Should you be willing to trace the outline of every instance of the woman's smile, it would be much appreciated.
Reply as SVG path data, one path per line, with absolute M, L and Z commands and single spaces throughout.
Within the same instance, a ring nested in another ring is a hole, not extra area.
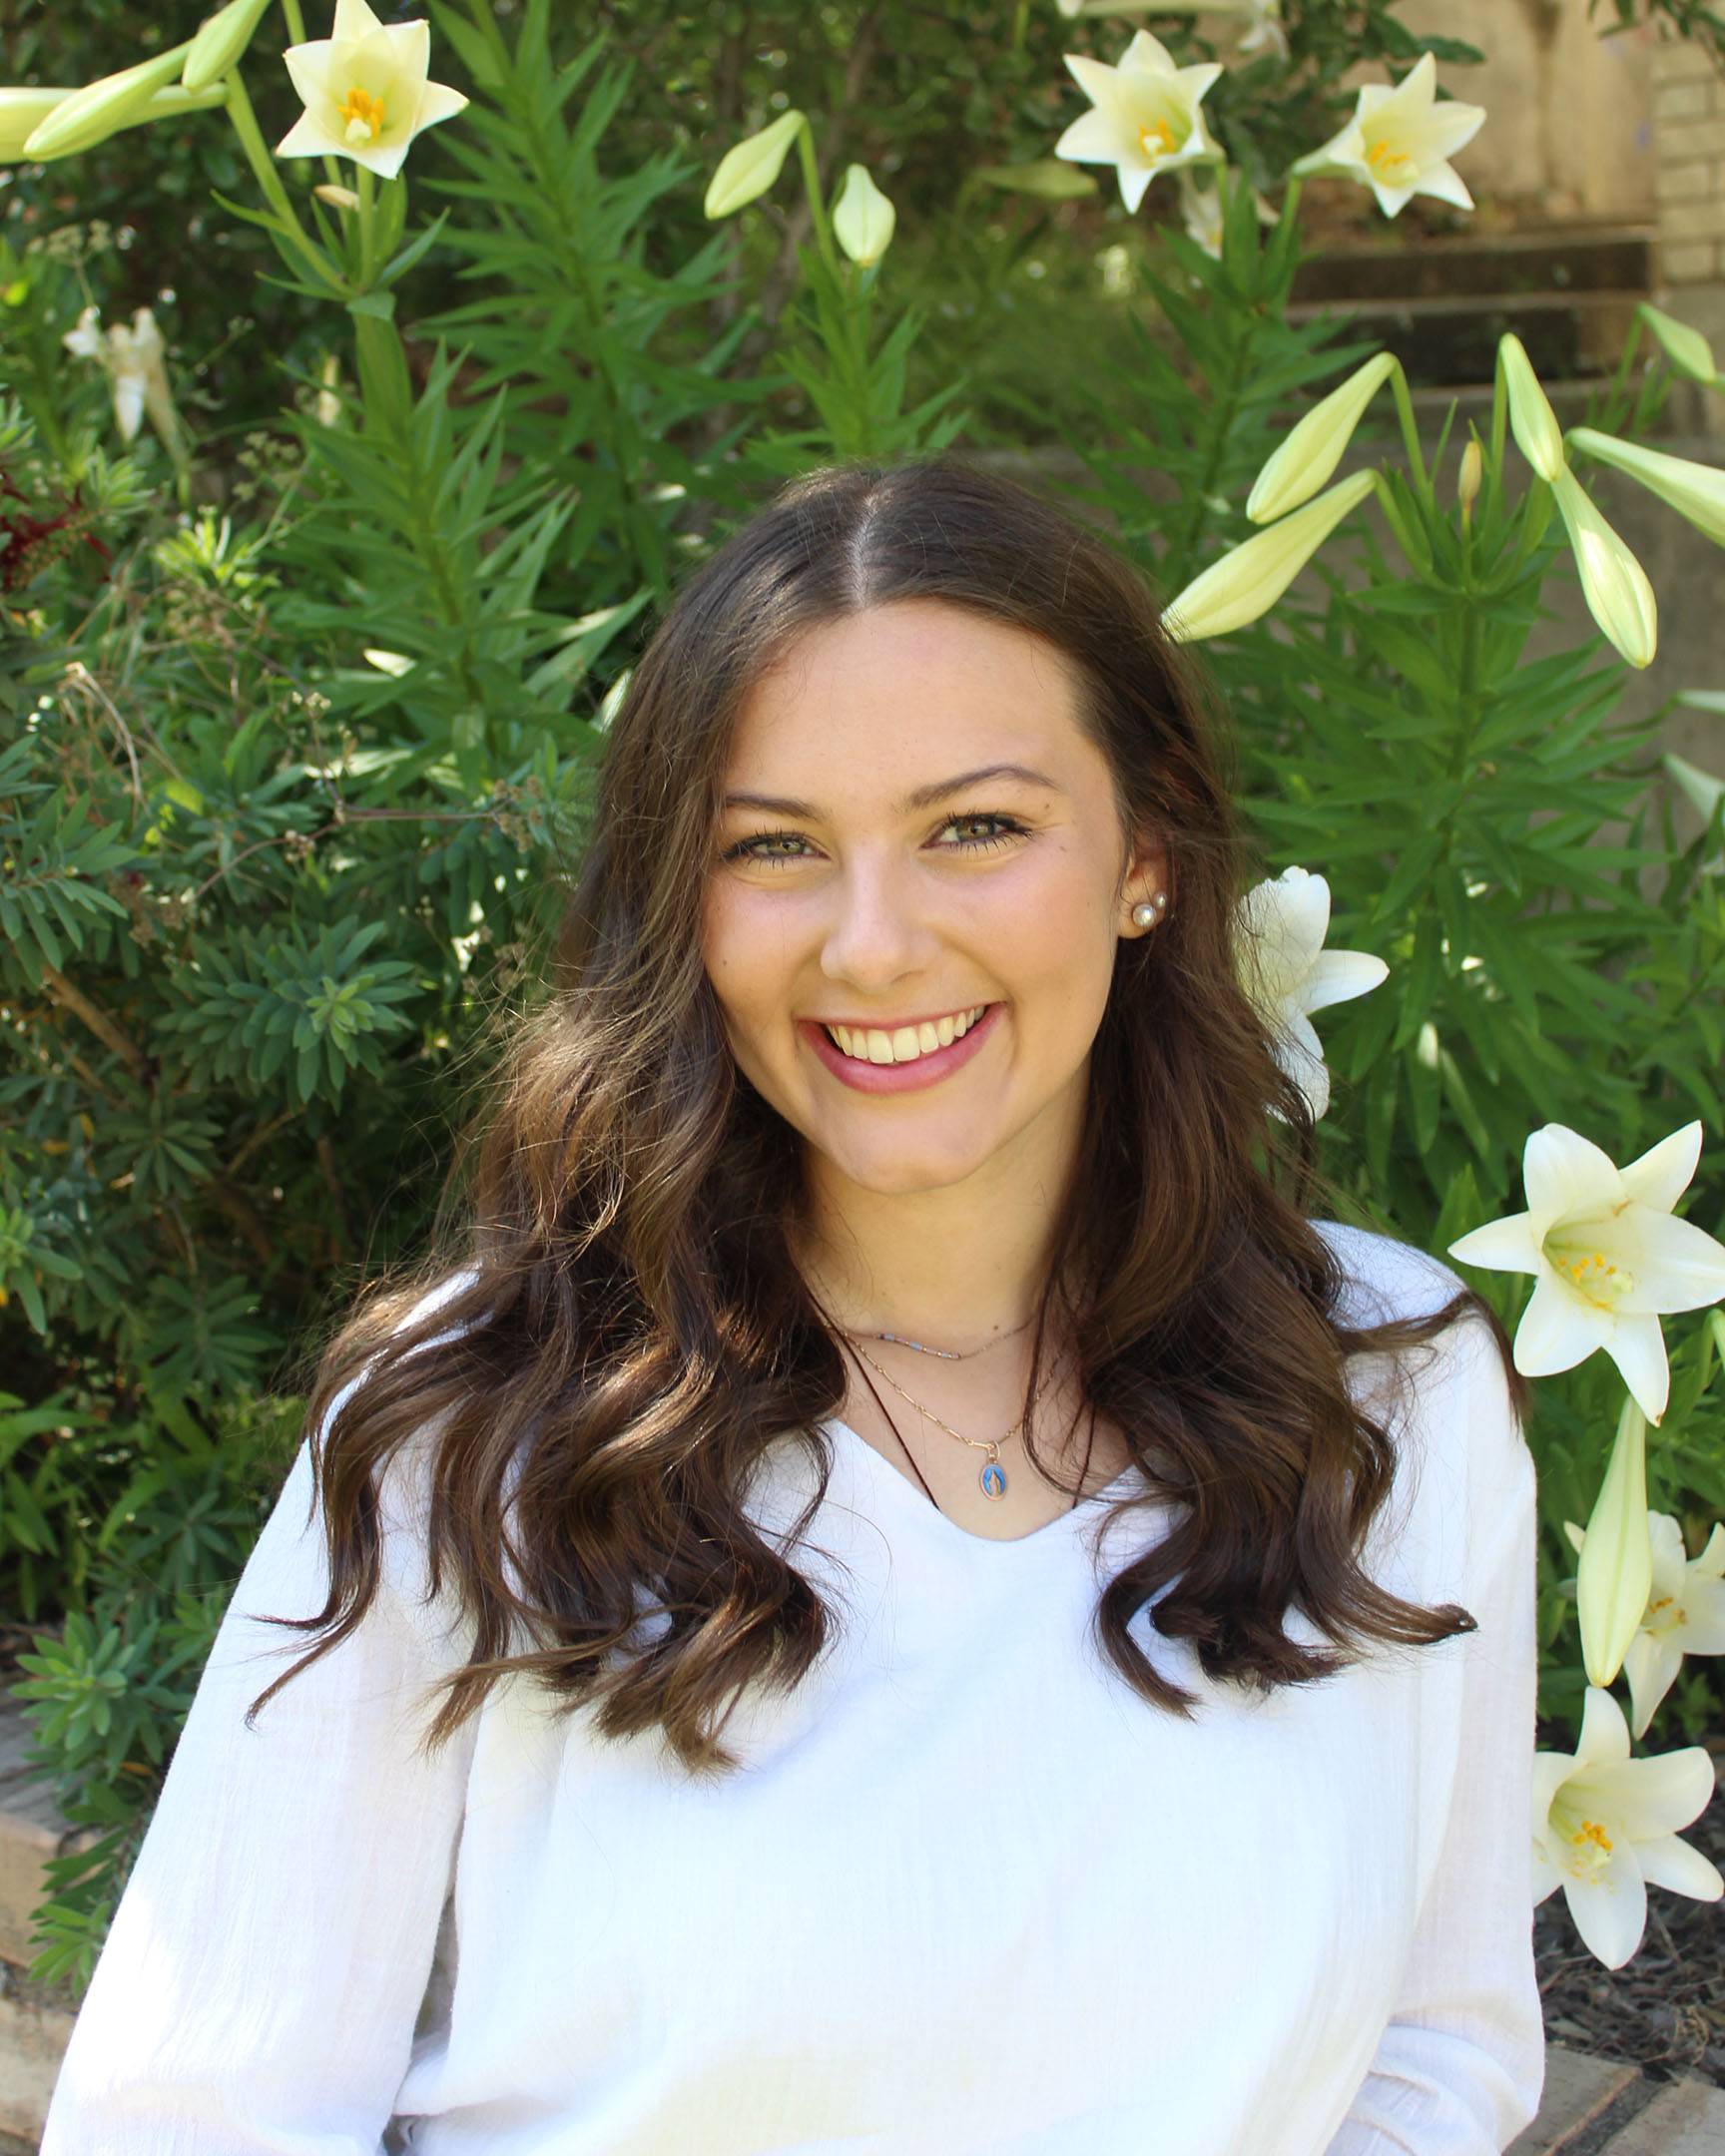
M 800 1019 L 798 1029 L 823 1066 L 842 1082 L 862 1092 L 881 1093 L 919 1090 L 940 1082 L 970 1062 L 979 1052 L 1005 1005 L 996 1002 L 973 1006 L 935 1018 L 904 1022 L 887 1027 Z

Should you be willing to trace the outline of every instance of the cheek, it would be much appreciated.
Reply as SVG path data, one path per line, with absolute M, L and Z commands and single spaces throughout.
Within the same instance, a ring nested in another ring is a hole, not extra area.
M 754 1031 L 785 1000 L 788 959 L 783 921 L 775 918 L 775 909 L 760 902 L 761 894 L 733 885 L 720 885 L 708 897 L 703 907 L 702 952 L 704 966 L 732 1033 Z
M 1095 975 L 1111 976 L 1116 934 L 1112 886 L 1098 867 L 1097 858 L 1075 843 L 1055 841 L 1024 855 L 1017 874 L 1001 877 L 993 888 L 979 893 L 972 917 L 992 946 L 1005 981 L 1016 978 L 1065 988 L 1074 1000 L 1087 1000 Z

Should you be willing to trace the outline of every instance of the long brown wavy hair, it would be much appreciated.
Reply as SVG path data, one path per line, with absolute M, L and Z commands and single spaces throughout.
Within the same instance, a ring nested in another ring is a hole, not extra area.
M 425 1493 L 416 1549 L 433 1591 L 456 1602 L 472 1652 L 435 1681 L 444 1696 L 420 1749 L 441 1747 L 508 1672 L 535 1677 L 561 1714 L 591 1703 L 598 1735 L 621 1739 L 656 1729 L 691 1773 L 719 1774 L 741 1764 L 717 1734 L 749 1684 L 792 1690 L 829 1645 L 832 1611 L 746 1513 L 741 1495 L 767 1446 L 789 1432 L 814 1451 L 819 1481 L 797 1533 L 825 1496 L 847 1365 L 790 1254 L 803 1185 L 797 1136 L 735 1068 L 700 951 L 699 916 L 735 719 L 758 678 L 814 627 L 896 600 L 936 600 L 1033 634 L 1065 656 L 1083 687 L 1081 720 L 1111 766 L 1124 833 L 1152 833 L 1167 847 L 1174 904 L 1153 936 L 1123 940 L 1090 1062 L 1087 1122 L 1035 1324 L 1032 1372 L 1051 1325 L 1070 1343 L 1086 1403 L 1123 1430 L 1148 1478 L 1173 1525 L 1103 1588 L 1093 1621 L 1107 1659 L 1150 1706 L 1191 1716 L 1196 1695 L 1158 1674 L 1128 1632 L 1143 1605 L 1161 1636 L 1192 1641 L 1205 1676 L 1268 1689 L 1318 1681 L 1355 1662 L 1362 1641 L 1428 1646 L 1475 1625 L 1457 1605 L 1426 1609 L 1380 1589 L 1358 1555 L 1396 1476 L 1394 1427 L 1351 1397 L 1344 1367 L 1353 1354 L 1384 1354 L 1404 1395 L 1409 1350 L 1471 1311 L 1491 1329 L 1518 1417 L 1528 1404 L 1501 1323 L 1471 1288 L 1427 1315 L 1358 1328 L 1342 1321 L 1346 1271 L 1308 1211 L 1320 1189 L 1311 1116 L 1236 971 L 1235 904 L 1250 874 L 1231 797 L 1233 739 L 1201 674 L 1165 636 L 1147 580 L 1110 542 L 1037 493 L 952 453 L 889 465 L 842 464 L 793 481 L 691 574 L 641 657 L 610 727 L 592 825 L 540 989 L 510 1026 L 480 1106 L 457 1143 L 429 1260 L 365 1293 L 324 1347 L 306 1411 L 330 1591 L 315 1617 L 269 1620 L 325 1635 L 248 1713 L 356 1627 L 379 1586 L 381 1473 L 415 1446 Z M 1300 1646 L 1283 1632 L 1291 1604 L 1340 1652 Z

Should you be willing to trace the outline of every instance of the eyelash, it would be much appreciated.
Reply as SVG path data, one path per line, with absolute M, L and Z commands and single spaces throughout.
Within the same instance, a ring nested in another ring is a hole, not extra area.
M 977 852 L 990 851 L 1014 837 L 1027 834 L 1026 827 L 1014 817 L 994 812 L 967 812 L 947 818 L 940 829 L 968 823 L 991 823 L 1001 827 L 989 836 L 955 840 L 955 849 Z M 772 866 L 788 865 L 806 856 L 794 854 L 755 852 L 756 846 L 787 842 L 807 843 L 802 833 L 782 830 L 754 833 L 726 849 L 722 856 L 725 861 L 744 860 Z

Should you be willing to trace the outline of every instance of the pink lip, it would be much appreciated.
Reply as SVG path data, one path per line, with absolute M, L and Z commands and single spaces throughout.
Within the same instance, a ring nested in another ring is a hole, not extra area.
M 899 1093 L 924 1089 L 947 1077 L 972 1058 L 992 1030 L 1004 1004 L 989 1004 L 983 1015 L 965 1034 L 948 1045 L 903 1064 L 873 1064 L 843 1054 L 821 1023 L 809 1020 L 798 1021 L 798 1028 L 821 1061 L 836 1077 L 856 1090 L 868 1093 Z

